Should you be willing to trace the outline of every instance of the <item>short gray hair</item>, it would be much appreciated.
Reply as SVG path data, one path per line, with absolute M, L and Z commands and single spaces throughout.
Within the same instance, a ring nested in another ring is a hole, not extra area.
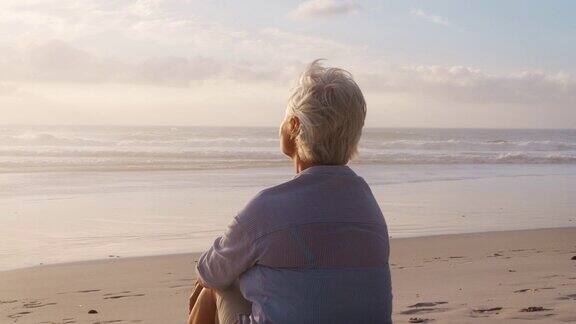
M 356 154 L 366 115 L 366 102 L 360 89 L 349 72 L 339 68 L 327 68 L 322 66 L 319 60 L 314 60 L 301 75 L 297 84 L 290 96 L 286 113 L 288 117 L 295 116 L 300 120 L 300 127 L 295 139 L 299 158 L 308 162 L 331 165 L 344 165 Z

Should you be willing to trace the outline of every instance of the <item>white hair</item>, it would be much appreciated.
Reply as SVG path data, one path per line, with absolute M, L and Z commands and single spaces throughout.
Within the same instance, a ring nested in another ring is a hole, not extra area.
M 299 130 L 295 138 L 298 157 L 305 161 L 321 164 L 334 165 L 344 165 L 356 154 L 366 114 L 366 104 L 362 92 L 350 73 L 343 69 L 322 67 L 319 60 L 314 60 L 301 75 L 297 84 L 290 96 L 286 113 L 288 117 L 295 116 L 300 120 Z

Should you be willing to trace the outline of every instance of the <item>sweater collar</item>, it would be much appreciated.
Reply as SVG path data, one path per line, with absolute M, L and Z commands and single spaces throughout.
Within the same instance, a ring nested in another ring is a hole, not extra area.
M 325 175 L 348 176 L 356 176 L 356 174 L 351 168 L 346 165 L 318 165 L 307 168 L 295 176 L 303 175 L 307 174 L 308 175 L 322 174 Z

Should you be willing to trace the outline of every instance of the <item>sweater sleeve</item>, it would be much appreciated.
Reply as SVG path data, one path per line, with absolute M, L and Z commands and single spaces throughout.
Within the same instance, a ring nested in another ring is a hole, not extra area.
M 232 221 L 228 226 L 226 232 L 215 240 L 213 244 L 200 258 L 197 265 L 197 273 L 200 280 L 205 286 L 221 291 L 227 288 L 245 271 L 251 267 L 256 263 L 256 254 L 254 245 L 251 241 L 236 217 Z

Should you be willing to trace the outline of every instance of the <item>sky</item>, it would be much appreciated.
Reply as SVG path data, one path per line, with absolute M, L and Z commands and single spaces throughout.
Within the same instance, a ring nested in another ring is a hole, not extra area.
M 300 72 L 314 59 L 323 58 L 325 65 L 341 67 L 351 72 L 364 93 L 368 104 L 367 127 L 479 127 L 502 128 L 576 128 L 576 1 L 486 0 L 359 1 L 343 0 L 274 1 L 174 0 L 1 0 L 0 7 L 0 124 L 194 125 L 213 126 L 277 126 L 283 117 L 287 99 Z

